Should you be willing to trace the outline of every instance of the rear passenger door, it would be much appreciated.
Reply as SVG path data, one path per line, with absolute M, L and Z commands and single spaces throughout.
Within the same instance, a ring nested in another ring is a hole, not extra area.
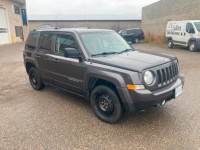
M 50 68 L 53 79 L 56 86 L 60 87 L 65 89 L 82 95 L 83 93 L 83 84 L 84 72 L 85 70 L 82 64 L 82 62 L 80 62 L 78 58 L 70 58 L 64 57 L 64 48 L 74 48 L 80 51 L 80 48 L 76 39 L 74 35 L 69 33 L 65 34 L 63 34 L 57 33 L 55 39 L 54 50 L 53 54 L 49 54 L 48 57 L 50 57 L 51 61 L 49 65 L 50 65 L 51 68 Z
M 39 41 L 38 44 L 38 48 L 36 52 L 35 50 L 34 56 L 36 60 L 39 72 L 41 77 L 44 82 L 53 83 L 52 77 L 51 74 L 51 69 L 50 71 L 51 66 L 49 65 L 51 60 L 47 55 L 47 54 L 51 54 L 53 53 L 52 49 L 53 43 L 53 34 L 49 32 L 42 32 L 40 35 Z

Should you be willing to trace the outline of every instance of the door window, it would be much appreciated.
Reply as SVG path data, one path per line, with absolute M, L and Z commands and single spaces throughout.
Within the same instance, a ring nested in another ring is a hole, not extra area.
M 18 26 L 15 26 L 15 29 L 16 37 L 20 37 L 20 39 L 24 40 L 23 33 L 23 31 L 22 27 Z
M 78 47 L 78 46 L 73 36 L 71 35 L 63 35 L 59 34 L 58 36 L 57 34 L 56 41 L 55 52 L 59 54 L 64 54 L 64 49 L 67 48 L 73 48 L 77 49 Z
M 128 30 L 128 32 L 126 33 L 131 34 L 135 34 L 136 32 L 136 30 Z
M 39 44 L 39 49 L 42 49 L 49 50 L 50 52 L 51 48 L 51 47 L 53 39 L 53 34 L 47 33 L 42 33 L 40 37 Z
M 122 31 L 122 35 L 127 35 L 127 30 L 123 30 L 125 31 Z
M 193 27 L 192 23 L 187 23 L 186 28 L 186 32 L 194 34 L 192 33 L 195 33 L 194 27 Z

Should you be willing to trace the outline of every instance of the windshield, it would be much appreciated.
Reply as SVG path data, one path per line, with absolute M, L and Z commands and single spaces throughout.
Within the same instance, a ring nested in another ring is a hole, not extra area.
M 200 32 L 200 22 L 196 22 L 194 23 L 195 25 L 197 30 Z
M 113 31 L 108 31 L 110 32 L 96 32 L 84 33 L 80 33 L 80 36 L 84 45 L 86 49 L 89 54 L 89 55 L 94 56 L 98 54 L 109 54 L 120 53 L 128 49 L 133 49 L 120 35 Z

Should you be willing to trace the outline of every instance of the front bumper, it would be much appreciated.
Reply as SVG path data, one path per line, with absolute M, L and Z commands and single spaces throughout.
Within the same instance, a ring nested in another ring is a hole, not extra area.
M 132 112 L 138 111 L 151 108 L 160 104 L 165 100 L 166 102 L 171 100 L 175 98 L 175 89 L 181 85 L 185 86 L 184 85 L 184 75 L 180 73 L 179 76 L 179 78 L 173 83 L 172 84 L 162 88 L 155 91 L 150 91 L 146 89 L 144 90 L 128 90 L 128 95 L 125 96 L 126 102 L 125 101 L 123 102 L 124 106 L 127 111 Z

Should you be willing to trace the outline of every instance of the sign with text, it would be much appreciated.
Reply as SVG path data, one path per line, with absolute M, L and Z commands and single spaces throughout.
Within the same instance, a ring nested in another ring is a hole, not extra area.
M 26 10 L 25 9 L 21 9 L 22 14 L 23 24 L 25 26 L 27 26 L 27 19 Z

